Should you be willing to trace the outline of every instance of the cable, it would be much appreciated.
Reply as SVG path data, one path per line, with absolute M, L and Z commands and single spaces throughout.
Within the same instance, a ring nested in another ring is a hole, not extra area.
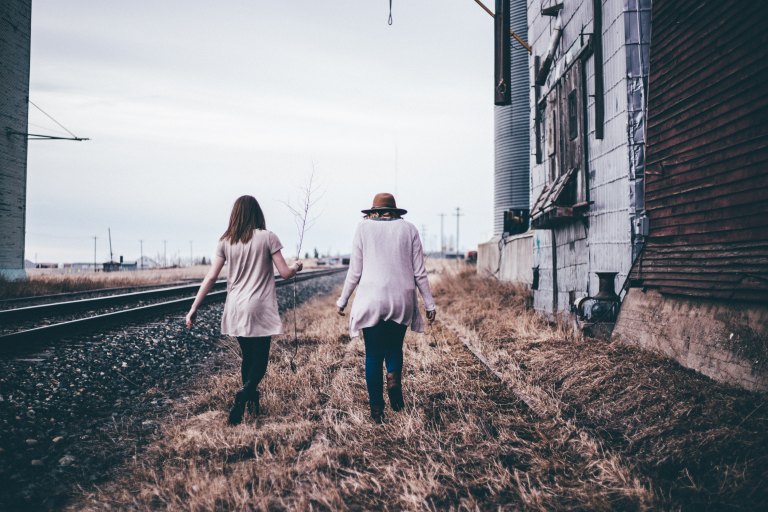
M 46 116 L 67 132 L 73 137 L 76 139 L 78 138 L 76 135 L 60 123 L 54 118 L 33 102 L 32 101 L 28 99 L 29 104 L 33 105 L 36 108 Z

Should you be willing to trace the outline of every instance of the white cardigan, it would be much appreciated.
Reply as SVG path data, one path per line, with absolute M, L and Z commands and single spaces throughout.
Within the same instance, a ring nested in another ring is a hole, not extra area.
M 373 326 L 382 321 L 390 320 L 405 325 L 410 325 L 413 331 L 423 332 L 423 321 L 418 308 L 416 289 L 421 293 L 427 311 L 435 310 L 435 306 L 428 281 L 421 241 L 416 226 L 402 219 L 364 219 L 357 227 L 353 241 L 353 250 L 343 292 L 336 305 L 343 309 L 357 287 L 357 292 L 350 314 L 350 337 L 358 336 L 360 329 Z

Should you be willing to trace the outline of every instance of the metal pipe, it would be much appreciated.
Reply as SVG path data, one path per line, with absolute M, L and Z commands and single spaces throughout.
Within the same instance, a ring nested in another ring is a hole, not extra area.
M 604 80 L 602 36 L 602 0 L 593 0 L 593 32 L 592 43 L 594 63 L 595 95 L 595 139 L 604 139 Z
M 555 53 L 562 33 L 562 22 L 560 14 L 559 12 L 554 23 L 553 31 L 544 60 L 540 69 L 536 77 L 535 85 L 542 85 L 545 83 L 553 62 Z

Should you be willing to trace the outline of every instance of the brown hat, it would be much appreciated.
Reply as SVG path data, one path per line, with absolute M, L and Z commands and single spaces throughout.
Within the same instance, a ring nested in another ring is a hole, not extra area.
M 384 212 L 388 211 L 393 212 L 399 215 L 403 215 L 407 213 L 406 209 L 397 208 L 395 199 L 393 195 L 389 193 L 379 193 L 374 196 L 371 209 L 362 210 L 362 213 L 368 214 L 376 212 Z

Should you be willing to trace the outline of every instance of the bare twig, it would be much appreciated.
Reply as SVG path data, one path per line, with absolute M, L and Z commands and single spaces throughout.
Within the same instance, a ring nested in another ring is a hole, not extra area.
M 300 260 L 305 233 L 315 223 L 319 216 L 309 218 L 309 212 L 318 202 L 322 197 L 315 176 L 315 165 L 312 161 L 312 171 L 309 177 L 307 184 L 301 188 L 301 204 L 297 207 L 293 206 L 290 202 L 283 202 L 292 214 L 297 228 L 298 238 L 296 250 L 296 259 Z M 295 358 L 298 350 L 297 305 L 297 283 L 294 275 L 292 286 L 293 296 L 294 336 L 293 341 L 294 348 L 290 364 L 292 371 L 296 372 Z

